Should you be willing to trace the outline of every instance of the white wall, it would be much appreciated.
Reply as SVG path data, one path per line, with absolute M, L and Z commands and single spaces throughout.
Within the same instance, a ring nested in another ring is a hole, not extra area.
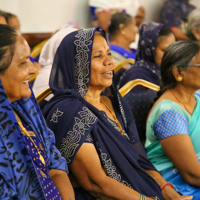
M 56 30 L 60 25 L 68 21 L 77 21 L 83 29 L 90 26 L 90 12 L 88 6 L 88 0 L 0 0 L 0 9 L 16 14 L 19 18 L 21 23 L 21 30 L 23 33 L 32 32 L 52 32 Z M 140 0 L 141 4 L 145 7 L 146 11 L 146 21 L 158 21 L 159 17 L 160 10 L 162 5 L 165 0 Z M 200 8 L 199 0 L 191 0 L 191 3 L 195 5 L 196 7 Z

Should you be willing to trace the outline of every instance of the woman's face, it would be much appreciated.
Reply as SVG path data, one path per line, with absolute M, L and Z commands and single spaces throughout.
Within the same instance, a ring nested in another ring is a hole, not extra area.
M 200 52 L 195 56 L 194 57 L 190 63 L 190 65 L 186 70 L 182 70 L 181 73 L 181 75 L 183 78 L 181 82 L 181 84 L 188 88 L 193 88 L 191 89 L 195 91 L 199 89 L 200 89 L 200 66 L 194 66 L 191 64 L 200 64 Z
M 136 28 L 135 20 L 134 19 L 132 20 L 131 21 L 128 25 L 124 27 L 125 34 L 124 37 L 126 37 L 127 40 L 131 42 L 130 43 L 134 42 L 135 40 L 135 36 L 137 31 Z
M 167 36 L 162 36 L 158 38 L 158 43 L 155 50 L 155 62 L 159 67 L 161 64 L 161 62 L 165 51 L 168 46 L 174 42 L 175 42 L 175 39 L 174 34 L 171 34 Z
M 29 88 L 29 80 L 31 75 L 35 73 L 37 69 L 32 63 L 29 58 L 30 56 L 30 49 L 27 42 L 25 40 L 20 34 L 18 37 L 17 35 L 17 41 L 15 45 L 15 53 L 14 55 L 11 63 L 7 70 L 2 74 L 0 74 L 0 76 L 3 86 L 8 98 L 11 102 L 18 100 L 24 97 L 25 98 L 29 97 L 31 95 L 31 91 Z
M 112 84 L 113 72 L 115 66 L 115 62 L 113 57 L 112 57 L 110 49 L 107 44 L 106 40 L 100 35 L 99 34 L 95 34 L 94 39 L 92 52 L 91 65 L 91 78 L 89 88 L 90 89 L 92 88 L 102 90 L 108 87 Z

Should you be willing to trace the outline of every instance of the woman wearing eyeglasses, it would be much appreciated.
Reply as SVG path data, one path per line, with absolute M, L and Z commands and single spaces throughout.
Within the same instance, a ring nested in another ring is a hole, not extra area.
M 200 98 L 195 93 L 200 87 L 200 43 L 193 41 L 180 41 L 172 44 L 167 48 L 164 54 L 161 65 L 161 88 L 160 93 L 161 95 L 155 103 L 148 117 L 146 133 L 146 141 L 145 145 L 148 157 L 153 164 L 166 180 L 172 184 L 176 188 L 179 193 L 183 193 L 189 195 L 193 195 L 193 199 L 200 199 L 200 128 Z

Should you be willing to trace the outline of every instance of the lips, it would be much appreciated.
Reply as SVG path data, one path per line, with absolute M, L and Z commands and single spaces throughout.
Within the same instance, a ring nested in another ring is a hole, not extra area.
M 112 78 L 113 76 L 113 71 L 109 71 L 105 73 L 102 73 L 103 76 L 107 78 Z
M 29 82 L 29 80 L 24 81 L 21 83 L 25 84 L 28 84 Z

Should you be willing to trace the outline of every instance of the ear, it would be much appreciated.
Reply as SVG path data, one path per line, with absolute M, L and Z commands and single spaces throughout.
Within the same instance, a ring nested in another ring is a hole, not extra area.
M 175 78 L 178 82 L 182 81 L 183 77 L 182 76 L 181 71 L 176 65 L 172 70 L 172 72 Z
M 200 40 L 200 34 L 198 29 L 196 28 L 198 27 L 193 27 L 192 30 L 192 32 L 195 37 L 199 42 Z
M 119 28 L 119 32 L 123 35 L 125 34 L 125 25 L 124 24 L 120 24 Z

